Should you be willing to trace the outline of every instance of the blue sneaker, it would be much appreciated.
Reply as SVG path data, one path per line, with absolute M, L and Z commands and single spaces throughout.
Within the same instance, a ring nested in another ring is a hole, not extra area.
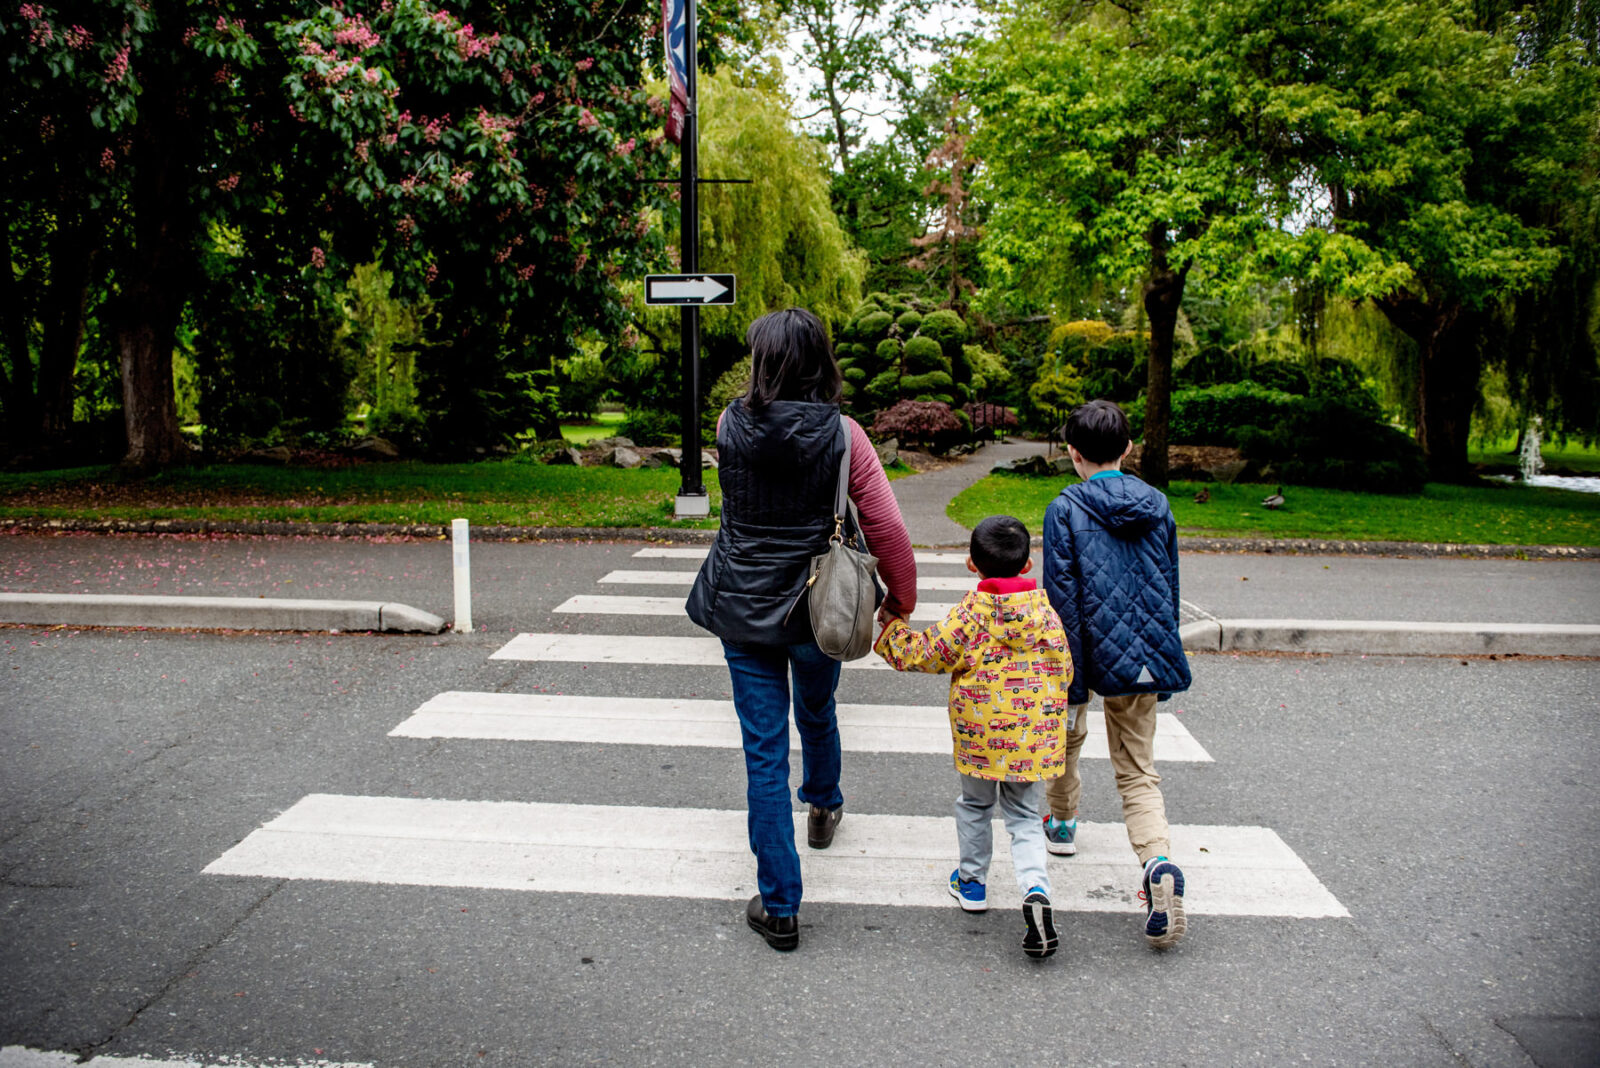
M 1187 926 L 1184 905 L 1184 876 L 1179 867 L 1162 856 L 1145 865 L 1142 890 L 1139 896 L 1145 903 L 1147 911 L 1145 934 L 1148 943 L 1154 948 L 1164 949 L 1176 944 L 1185 936 Z
M 1053 912 L 1050 900 L 1041 887 L 1033 887 L 1024 898 L 1022 909 L 1026 930 L 1023 945 L 1024 952 L 1031 958 L 1042 959 L 1050 956 L 1057 950 L 1058 938 L 1053 922 Z
M 962 909 L 968 912 L 983 912 L 987 911 L 986 886 L 981 880 L 964 880 L 959 878 L 959 868 L 950 875 L 949 888 L 950 894 L 957 899 Z
M 1075 836 L 1077 828 L 1077 819 L 1063 821 L 1047 815 L 1043 819 L 1047 852 L 1056 855 L 1071 856 L 1076 854 Z

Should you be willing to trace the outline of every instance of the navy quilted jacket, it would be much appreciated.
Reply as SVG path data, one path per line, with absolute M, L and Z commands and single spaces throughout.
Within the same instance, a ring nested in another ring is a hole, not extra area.
M 1095 479 L 1067 487 L 1047 506 L 1043 532 L 1043 585 L 1063 623 L 1076 671 L 1068 696 L 1074 705 L 1087 701 L 1089 689 L 1103 696 L 1155 692 L 1163 696 L 1189 688 L 1191 672 L 1178 634 L 1179 596 L 1176 529 L 1166 496 L 1135 477 L 1125 475 Z

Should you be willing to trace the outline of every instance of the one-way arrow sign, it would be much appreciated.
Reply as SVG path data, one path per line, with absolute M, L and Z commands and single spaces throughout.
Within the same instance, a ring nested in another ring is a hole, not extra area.
M 730 305 L 735 303 L 735 276 L 731 274 L 706 274 L 702 275 L 647 275 L 646 280 L 646 305 Z

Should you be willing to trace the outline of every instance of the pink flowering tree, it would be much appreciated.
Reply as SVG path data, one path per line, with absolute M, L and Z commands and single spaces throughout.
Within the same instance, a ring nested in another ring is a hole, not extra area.
M 362 224 L 332 235 L 326 254 L 348 264 L 377 252 L 404 288 L 429 298 L 436 315 L 432 344 L 418 354 L 421 400 L 437 448 L 448 452 L 495 445 L 534 424 L 542 437 L 557 434 L 545 376 L 584 331 L 619 334 L 626 322 L 618 280 L 636 277 L 660 260 L 659 235 L 647 225 L 649 209 L 662 203 L 666 189 L 641 180 L 676 170 L 661 137 L 661 105 L 643 91 L 650 28 L 657 9 L 643 3 L 604 7 L 574 0 L 519 6 L 521 18 L 496 18 L 494 8 L 459 13 L 419 0 L 401 0 L 360 14 L 328 8 L 274 29 L 289 68 L 284 85 L 297 122 L 339 140 L 345 167 L 340 186 L 329 194 L 336 213 Z
M 0 399 L 11 426 L 47 391 L 67 399 L 50 410 L 57 425 L 70 418 L 72 366 L 87 334 L 102 340 L 119 373 L 129 468 L 150 470 L 182 458 L 171 371 L 175 338 L 199 334 L 206 421 L 232 397 L 246 392 L 326 394 L 339 375 L 318 367 L 338 359 L 327 316 L 352 265 L 377 259 L 393 273 L 401 294 L 427 298 L 433 314 L 418 365 L 426 414 L 438 445 L 465 452 L 499 443 L 548 411 L 544 376 L 584 332 L 622 336 L 627 317 L 619 284 L 664 261 L 647 219 L 670 189 L 644 180 L 677 170 L 660 134 L 662 108 L 640 86 L 659 73 L 659 7 L 645 0 L 601 4 L 577 0 L 308 2 L 196 0 L 10 3 L 0 0 L 0 27 L 15 75 L 5 85 L 3 186 L 12 269 L 4 279 Z M 704 4 L 711 21 L 734 3 Z

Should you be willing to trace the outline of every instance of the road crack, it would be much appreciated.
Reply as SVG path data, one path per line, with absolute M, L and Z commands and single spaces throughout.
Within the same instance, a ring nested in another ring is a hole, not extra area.
M 270 900 L 290 880 L 281 878 L 239 914 L 218 937 L 204 944 L 185 960 L 174 975 L 155 992 L 138 1005 L 122 1023 L 115 1026 L 101 1040 L 69 1047 L 79 1058 L 81 1063 L 88 1060 L 117 1039 L 119 1035 L 137 1022 L 144 1012 L 161 1001 L 183 981 L 193 976 L 210 953 L 226 942 Z

